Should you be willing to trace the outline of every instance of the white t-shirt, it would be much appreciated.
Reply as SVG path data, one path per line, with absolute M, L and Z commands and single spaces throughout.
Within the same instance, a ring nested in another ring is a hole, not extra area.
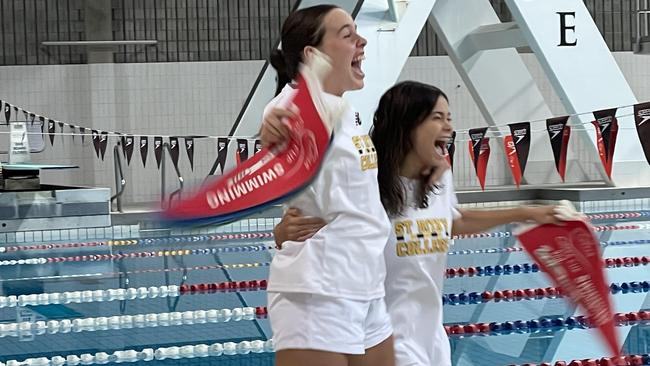
M 303 242 L 288 241 L 283 243 L 282 249 L 275 253 L 270 269 L 268 291 L 309 293 L 365 301 L 383 297 L 385 273 L 384 249 L 390 232 L 390 222 L 380 201 L 377 179 L 377 162 L 375 149 L 364 127 L 359 124 L 354 112 L 348 108 L 334 130 L 334 138 L 318 175 L 311 185 L 287 206 L 300 208 L 303 215 L 323 218 L 328 223 L 311 238 Z M 293 89 L 287 85 L 280 94 L 267 107 L 266 112 L 272 106 L 282 103 L 292 95 Z
M 385 258 L 387 266 L 386 291 L 386 302 L 394 330 L 396 361 L 396 366 L 440 366 L 451 365 L 450 348 L 449 341 L 443 326 L 443 310 L 442 299 L 447 254 L 451 239 L 452 220 L 461 214 L 455 209 L 457 202 L 451 172 L 447 172 L 442 176 L 440 189 L 430 194 L 428 208 L 417 208 L 414 197 L 416 182 L 403 178 L 408 206 L 403 215 L 392 219 L 393 232 L 385 249 Z

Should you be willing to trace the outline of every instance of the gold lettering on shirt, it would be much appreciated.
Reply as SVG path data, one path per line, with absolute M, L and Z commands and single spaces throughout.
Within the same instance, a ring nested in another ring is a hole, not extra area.
M 449 242 L 449 234 L 447 220 L 439 218 L 422 218 L 424 219 L 396 221 L 393 226 L 395 235 L 397 240 L 396 245 L 396 253 L 398 257 L 416 256 L 443 253 L 448 252 Z
M 352 139 L 355 148 L 360 156 L 361 170 L 364 171 L 373 169 L 377 169 L 377 156 L 376 151 L 371 139 L 368 135 L 361 135 L 359 136 L 353 136 Z

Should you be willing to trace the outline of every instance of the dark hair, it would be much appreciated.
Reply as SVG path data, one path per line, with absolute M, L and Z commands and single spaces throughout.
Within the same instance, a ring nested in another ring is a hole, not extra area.
M 440 97 L 448 98 L 441 90 L 433 86 L 413 81 L 405 81 L 397 84 L 384 93 L 380 100 L 374 116 L 373 126 L 370 135 L 377 152 L 378 162 L 378 178 L 381 200 L 384 207 L 390 216 L 396 216 L 402 214 L 406 206 L 405 188 L 398 174 L 400 167 L 406 156 L 413 147 L 411 137 L 413 132 L 430 114 Z M 416 200 L 420 209 L 428 206 L 428 195 L 432 189 L 424 179 L 419 185 Z
M 334 5 L 317 5 L 292 12 L 284 22 L 281 32 L 281 45 L 282 49 L 276 49 L 271 52 L 270 57 L 270 63 L 278 72 L 276 95 L 280 93 L 284 86 L 295 78 L 298 72 L 299 65 L 302 61 L 303 51 L 306 46 L 311 46 L 316 47 L 320 45 L 323 39 L 325 32 L 323 19 L 331 10 L 339 8 Z

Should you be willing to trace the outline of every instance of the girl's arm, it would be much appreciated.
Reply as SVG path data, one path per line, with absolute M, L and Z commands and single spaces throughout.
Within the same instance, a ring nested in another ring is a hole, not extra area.
M 542 206 L 538 207 L 524 206 L 508 209 L 482 210 L 458 210 L 462 216 L 453 220 L 452 231 L 452 235 L 461 235 L 481 232 L 497 226 L 515 222 L 521 222 L 532 221 L 541 224 L 553 223 L 556 224 L 561 221 L 556 217 L 555 206 Z

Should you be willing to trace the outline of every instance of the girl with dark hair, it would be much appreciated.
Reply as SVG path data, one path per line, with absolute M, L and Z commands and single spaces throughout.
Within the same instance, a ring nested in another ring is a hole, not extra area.
M 394 366 L 391 322 L 383 300 L 385 267 L 383 252 L 390 231 L 390 222 L 380 202 L 377 180 L 376 156 L 371 140 L 363 128 L 355 123 L 355 113 L 348 109 L 334 129 L 334 136 L 318 176 L 291 204 L 306 214 L 324 218 L 328 223 L 305 242 L 285 242 L 283 249 L 275 253 L 270 269 L 268 291 L 269 317 L 272 329 L 277 366 L 344 366 L 351 365 Z M 283 119 L 297 113 L 285 105 L 294 92 L 291 82 L 297 75 L 300 64 L 320 52 L 328 57 L 332 70 L 322 84 L 324 99 L 340 97 L 346 91 L 360 89 L 364 84 L 364 74 L 361 69 L 366 40 L 358 34 L 352 17 L 342 9 L 329 5 L 321 5 L 299 10 L 289 15 L 282 28 L 281 41 L 282 49 L 272 52 L 271 63 L 278 72 L 277 96 L 266 107 L 260 137 L 265 145 L 284 142 L 288 135 Z
M 371 137 L 377 150 L 378 164 L 378 178 L 381 201 L 391 219 L 393 232 L 390 236 L 384 254 L 387 270 L 385 282 L 385 298 L 394 330 L 396 365 L 401 366 L 451 365 L 450 346 L 443 326 L 442 299 L 447 250 L 453 235 L 473 233 L 511 222 L 532 221 L 539 223 L 558 223 L 554 206 L 532 207 L 482 211 L 458 209 L 451 171 L 447 167 L 444 155 L 446 144 L 453 131 L 447 96 L 439 88 L 407 80 L 392 87 L 383 95 L 375 112 Z M 290 212 L 274 230 L 276 243 L 282 245 L 284 240 L 311 235 L 303 233 L 306 219 Z M 444 171 L 436 185 L 429 184 L 431 176 Z M 319 227 L 311 217 L 310 230 Z

